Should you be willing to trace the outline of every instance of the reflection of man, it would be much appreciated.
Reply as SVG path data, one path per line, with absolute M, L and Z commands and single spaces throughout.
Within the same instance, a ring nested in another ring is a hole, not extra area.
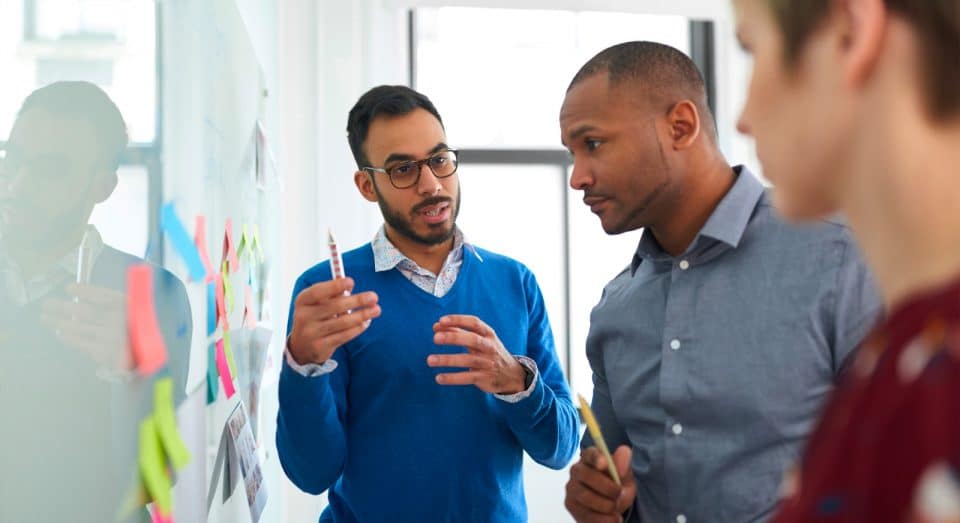
M 589 60 L 571 82 L 559 116 L 563 141 L 575 156 L 570 185 L 581 192 L 607 234 L 645 229 L 631 263 L 607 285 L 593 313 L 586 348 L 594 378 L 593 406 L 624 480 L 622 489 L 606 475 L 606 463 L 586 436 L 581 461 L 572 466 L 565 505 L 579 522 L 618 521 L 631 506 L 633 519 L 648 522 L 762 522 L 775 507 L 779 477 L 796 456 L 828 392 L 878 312 L 881 304 L 847 228 L 833 221 L 802 229 L 789 226 L 772 211 L 767 191 L 744 167 L 730 167 L 719 149 L 702 78 L 692 60 L 674 48 L 650 42 L 630 42 L 611 47 Z
M 524 451 L 543 466 L 562 468 L 576 448 L 578 422 L 559 363 L 540 290 L 530 270 L 512 259 L 471 246 L 455 224 L 461 196 L 456 151 L 449 149 L 438 109 L 423 95 L 403 86 L 380 86 L 365 93 L 350 112 L 347 135 L 359 168 L 353 178 L 363 198 L 378 204 L 386 222 L 371 243 L 342 255 L 349 278 L 332 280 L 329 261 L 305 271 L 296 284 L 290 313 L 288 353 L 280 378 L 277 442 L 280 461 L 289 478 L 304 491 L 318 493 L 329 489 L 330 505 L 320 518 L 325 522 L 382 521 L 445 521 L 502 522 L 527 521 L 521 470 Z
M 94 206 L 108 198 L 117 184 L 118 158 L 128 143 L 124 122 L 114 103 L 96 85 L 80 82 L 59 82 L 35 91 L 24 101 L 10 135 L 0 175 L 0 382 L 0 410 L 5 418 L 0 443 L 0 521 L 113 521 L 123 500 L 137 485 L 137 431 L 139 422 L 152 408 L 153 382 L 135 375 L 128 353 L 125 317 L 127 268 L 144 261 L 107 246 L 88 220 Z M 175 381 L 175 390 L 182 394 L 192 330 L 188 303 L 182 282 L 158 267 L 153 272 L 154 305 L 168 353 L 169 371 Z M 130 518 L 139 520 L 145 511 L 137 511 Z

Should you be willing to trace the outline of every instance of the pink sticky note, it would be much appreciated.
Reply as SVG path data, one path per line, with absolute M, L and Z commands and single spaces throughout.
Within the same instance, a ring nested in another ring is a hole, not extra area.
M 163 339 L 157 322 L 152 291 L 152 271 L 150 266 L 143 264 L 130 267 L 127 274 L 127 301 L 128 335 L 133 358 L 137 371 L 143 375 L 150 375 L 159 370 L 166 363 L 167 355 Z
M 168 515 L 163 514 L 161 510 L 155 505 L 154 505 L 150 513 L 152 523 L 173 523 L 173 518 L 172 514 Z
M 207 282 L 212 281 L 215 276 L 215 272 L 212 265 L 207 248 L 207 244 L 205 232 L 205 217 L 202 215 L 196 215 L 196 221 L 195 234 L 194 238 L 196 246 L 207 273 L 206 280 Z
M 221 382 L 228 398 L 232 397 L 235 391 L 229 365 L 226 358 L 223 339 L 221 339 L 216 342 L 216 360 Z
M 235 246 L 232 237 L 232 220 L 227 218 L 225 226 L 225 232 L 223 246 L 223 252 L 222 259 L 227 260 L 229 264 L 229 268 L 230 272 L 235 272 L 239 270 L 239 260 Z

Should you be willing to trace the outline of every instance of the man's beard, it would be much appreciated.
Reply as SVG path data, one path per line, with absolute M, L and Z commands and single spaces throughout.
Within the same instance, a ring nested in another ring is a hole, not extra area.
M 414 229 L 410 219 L 401 212 L 390 207 L 374 182 L 374 188 L 378 198 L 378 203 L 385 221 L 396 232 L 415 242 L 431 246 L 441 244 L 451 239 L 454 234 L 456 220 L 460 210 L 461 194 L 458 188 L 456 201 L 453 205 L 451 222 L 449 228 L 444 228 L 440 225 L 434 226 L 439 230 L 427 235 L 418 234 Z M 425 200 L 417 205 L 412 212 L 416 213 L 421 208 L 428 206 L 453 201 L 448 197 L 433 197 Z

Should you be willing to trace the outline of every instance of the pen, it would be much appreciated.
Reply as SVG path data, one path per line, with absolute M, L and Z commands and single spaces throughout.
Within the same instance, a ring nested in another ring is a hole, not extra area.
M 580 409 L 594 443 L 600 449 L 607 461 L 609 473 L 618 486 L 622 484 L 610 453 L 594 415 L 589 405 L 585 400 L 582 395 L 578 394 Z
M 331 274 L 333 279 L 338 279 L 345 278 L 345 275 L 342 258 L 339 251 L 336 240 L 332 232 L 332 228 L 328 228 L 328 245 L 330 252 L 330 258 Z M 342 294 L 346 296 L 350 294 L 346 291 Z

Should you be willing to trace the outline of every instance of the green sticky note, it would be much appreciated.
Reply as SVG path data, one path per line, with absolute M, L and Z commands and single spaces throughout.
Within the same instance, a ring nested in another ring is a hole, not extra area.
M 218 373 L 216 365 L 216 349 L 215 344 L 208 344 L 208 362 L 207 385 L 207 405 L 211 404 L 215 402 L 218 396 L 219 387 L 218 378 Z
M 159 436 L 154 418 L 150 416 L 140 423 L 140 431 L 139 466 L 142 478 L 148 494 L 152 500 L 164 514 L 172 514 L 172 484 L 167 469 Z
M 231 376 L 237 377 L 237 372 L 236 365 L 231 345 L 229 329 L 224 329 L 223 333 L 224 349 L 227 361 L 229 365 Z
M 163 447 L 170 459 L 175 469 L 179 471 L 190 461 L 190 454 L 184 443 L 178 431 L 173 401 L 174 386 L 172 378 L 167 377 L 159 380 L 155 384 L 155 403 L 154 418 Z

